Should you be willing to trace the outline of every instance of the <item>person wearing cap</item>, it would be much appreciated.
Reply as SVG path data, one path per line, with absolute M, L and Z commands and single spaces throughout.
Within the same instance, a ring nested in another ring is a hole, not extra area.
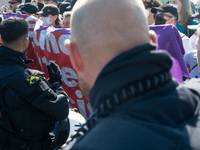
M 61 28 L 62 26 L 60 24 L 61 22 L 58 16 L 59 16 L 59 11 L 58 7 L 53 4 L 49 4 L 44 7 L 43 8 L 41 11 L 36 14 L 38 14 L 42 16 L 41 19 L 43 21 L 43 25 L 46 26 L 54 26 L 56 28 Z
M 191 8 L 191 4 L 190 0 L 169 0 L 169 4 L 177 8 L 178 12 L 178 20 L 176 24 L 177 29 L 182 33 L 188 36 L 189 37 L 195 32 L 193 31 L 188 29 L 187 26 L 190 25 L 196 25 L 198 24 L 197 20 L 196 20 L 190 17 L 192 16 L 191 12 L 192 12 Z
M 31 15 L 36 14 L 38 11 L 37 5 L 36 7 L 34 4 L 30 3 L 25 3 L 18 9 L 15 10 L 22 12 L 20 13 L 25 14 Z
M 151 9 L 152 13 L 156 14 L 155 15 L 156 21 L 155 20 L 155 25 L 170 24 L 175 25 L 176 27 L 176 23 L 178 19 L 178 13 L 177 9 L 173 6 L 169 4 L 164 4 L 159 7 L 155 7 Z M 180 32 L 179 31 L 180 37 L 181 35 L 183 45 L 185 52 L 186 53 L 191 50 L 194 49 L 190 46 L 190 42 L 188 37 L 184 34 Z
M 14 13 L 15 9 L 17 9 L 22 2 L 22 0 L 10 0 L 9 3 L 10 10 L 13 10 Z
M 155 14 L 151 13 L 151 8 L 155 7 L 159 7 L 161 4 L 162 3 L 157 0 L 143 0 L 143 4 L 144 4 L 147 17 L 148 23 L 148 25 L 155 25 L 155 20 L 154 15 Z
M 45 0 L 45 4 L 47 5 L 48 4 L 53 4 L 57 6 L 58 1 L 56 0 Z
M 155 24 L 158 25 L 165 24 L 169 24 L 176 25 L 176 23 L 178 19 L 178 13 L 177 9 L 173 6 L 168 4 L 164 4 L 159 7 L 155 7 L 151 9 L 152 13 L 154 13 L 156 18 Z M 189 73 L 190 73 L 190 77 L 194 77 L 196 74 L 194 75 L 195 72 L 193 71 L 191 75 L 191 70 L 193 67 L 193 65 L 191 66 L 188 64 L 192 64 L 188 62 L 188 61 L 190 57 L 188 57 L 188 52 L 194 49 L 195 48 L 191 47 L 190 40 L 186 35 L 180 32 L 179 31 L 180 37 L 181 35 L 183 45 L 185 52 L 186 55 L 184 60 L 188 69 Z M 192 61 L 194 61 L 195 58 L 194 57 Z M 190 55 L 192 54 L 194 53 L 190 53 Z M 191 63 L 193 64 L 195 63 Z
M 14 12 L 15 12 L 15 9 L 19 8 L 19 6 L 22 2 L 22 0 L 10 0 L 8 1 L 9 5 L 11 12 Z M 5 12 L 10 12 L 10 11 L 8 11 L 8 9 L 5 5 L 1 7 L 1 11 Z
M 171 24 L 175 25 L 177 20 L 178 20 L 178 13 L 176 8 L 168 4 L 164 4 L 159 7 L 153 7 L 151 10 L 152 14 L 153 13 L 155 17 L 155 25 L 167 24 Z

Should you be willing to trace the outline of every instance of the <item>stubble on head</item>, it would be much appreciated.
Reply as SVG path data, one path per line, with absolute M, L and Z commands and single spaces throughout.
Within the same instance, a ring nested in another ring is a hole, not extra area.
M 90 90 L 89 86 L 80 75 L 81 74 L 77 73 L 79 84 L 82 90 L 84 95 L 88 100 L 89 102 L 89 96 L 91 89 Z

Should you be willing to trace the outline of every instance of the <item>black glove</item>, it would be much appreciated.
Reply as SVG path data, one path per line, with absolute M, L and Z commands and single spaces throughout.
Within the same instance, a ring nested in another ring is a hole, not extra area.
M 61 71 L 59 67 L 56 63 L 52 62 L 51 63 L 50 65 L 47 65 L 47 68 L 49 75 L 50 78 L 48 80 L 52 85 L 56 82 L 59 82 L 61 86 L 62 84 L 62 78 L 61 80 L 62 75 Z

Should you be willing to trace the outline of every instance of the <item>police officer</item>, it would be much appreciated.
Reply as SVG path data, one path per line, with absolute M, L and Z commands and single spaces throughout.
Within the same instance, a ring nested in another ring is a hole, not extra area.
M 0 46 L 0 117 L 0 149 L 33 149 L 42 150 L 49 149 L 52 142 L 51 137 L 49 134 L 53 129 L 56 121 L 60 121 L 67 118 L 69 112 L 68 97 L 62 88 L 61 72 L 59 68 L 55 63 L 51 63 L 47 68 L 50 77 L 48 81 L 43 77 L 43 72 L 27 68 L 26 65 L 29 62 L 24 55 L 27 50 L 29 41 L 28 34 L 28 24 L 24 19 L 12 17 L 2 22 L 0 29 L 2 40 L 2 46 Z

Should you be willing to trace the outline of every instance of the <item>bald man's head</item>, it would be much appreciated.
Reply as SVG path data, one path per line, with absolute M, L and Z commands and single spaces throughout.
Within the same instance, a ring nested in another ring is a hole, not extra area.
M 137 46 L 150 42 L 150 38 L 154 43 L 156 40 L 156 36 L 152 32 L 148 33 L 148 27 L 145 12 L 144 6 L 141 0 L 79 0 L 75 5 L 72 12 L 71 21 L 71 41 L 66 40 L 65 45 L 69 52 L 71 62 L 75 70 L 78 72 L 79 82 L 86 97 L 88 97 L 89 93 L 95 82 L 97 77 L 106 64 L 119 54 L 123 52 L 131 49 Z
M 76 44 L 80 51 L 83 57 L 89 61 L 95 63 L 96 61 L 99 65 L 99 61 L 103 59 L 99 57 L 103 55 L 105 59 L 110 59 L 111 55 L 117 55 L 122 52 L 130 49 L 136 46 L 149 42 L 148 28 L 146 19 L 145 14 L 144 7 L 141 0 L 87 0 L 81 0 L 74 6 L 71 22 L 71 31 L 72 41 Z M 106 54 L 109 58 L 105 58 Z

